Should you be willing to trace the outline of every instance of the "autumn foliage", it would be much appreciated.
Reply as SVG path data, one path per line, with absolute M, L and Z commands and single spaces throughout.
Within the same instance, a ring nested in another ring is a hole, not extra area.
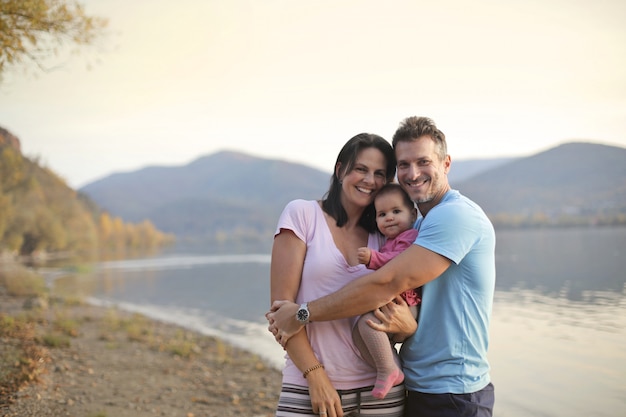
M 67 0 L 0 0 L 0 74 L 6 70 L 8 66 L 27 62 L 36 64 L 40 68 L 45 69 L 44 62 L 66 50 L 70 46 L 75 49 L 79 47 L 92 44 L 96 38 L 102 35 L 107 23 L 105 19 L 88 15 L 81 4 L 75 1 Z
M 126 223 L 121 219 L 112 216 L 98 207 L 85 196 L 70 188 L 65 182 L 53 172 L 35 161 L 23 156 L 18 148 L 10 145 L 0 137 L 0 253 L 9 253 L 19 255 L 31 255 L 39 253 L 66 253 L 83 255 L 114 251 L 118 252 L 133 249 L 152 249 L 161 247 L 172 242 L 174 237 L 157 230 L 148 219 L 138 224 Z M 11 135 L 5 130 L 0 128 L 0 133 Z

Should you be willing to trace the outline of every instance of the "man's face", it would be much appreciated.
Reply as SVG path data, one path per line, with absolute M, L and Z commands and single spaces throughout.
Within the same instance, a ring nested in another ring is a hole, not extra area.
M 446 175 L 450 167 L 450 157 L 446 156 L 443 161 L 438 157 L 436 143 L 428 136 L 423 136 L 415 140 L 397 142 L 395 150 L 398 167 L 397 177 L 401 185 L 418 205 L 420 212 L 424 214 L 439 202 L 441 197 L 450 189 Z

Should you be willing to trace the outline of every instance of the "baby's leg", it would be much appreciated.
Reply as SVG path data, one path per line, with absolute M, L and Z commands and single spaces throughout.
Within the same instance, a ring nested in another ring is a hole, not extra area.
M 368 313 L 360 317 L 353 331 L 353 338 L 356 345 L 359 349 L 364 359 L 377 370 L 377 377 L 375 386 L 372 392 L 373 396 L 380 399 L 384 398 L 391 388 L 404 380 L 404 376 L 398 364 L 387 334 L 376 330 L 370 327 L 366 322 L 369 319 L 377 321 L 373 313 Z

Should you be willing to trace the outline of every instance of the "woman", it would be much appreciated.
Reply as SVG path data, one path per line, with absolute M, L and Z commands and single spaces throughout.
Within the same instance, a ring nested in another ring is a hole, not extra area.
M 395 157 L 391 145 L 380 136 L 364 133 L 351 138 L 344 146 L 338 155 L 329 190 L 321 201 L 294 200 L 286 206 L 279 220 L 273 244 L 271 267 L 271 301 L 285 299 L 300 303 L 334 292 L 349 282 L 369 272 L 358 260 L 357 248 L 365 246 L 378 250 L 381 244 L 381 236 L 377 233 L 373 203 L 374 197 L 384 184 L 392 181 L 395 175 Z M 286 346 L 286 364 L 283 370 L 283 386 L 275 416 L 307 416 L 338 417 L 352 415 L 402 416 L 404 401 L 404 388 L 402 384 L 392 388 L 384 400 L 375 399 L 371 393 L 376 377 L 376 370 L 361 357 L 352 339 L 352 332 L 356 318 L 310 323 L 300 332 L 291 338 Z M 306 321 L 305 313 L 301 320 Z

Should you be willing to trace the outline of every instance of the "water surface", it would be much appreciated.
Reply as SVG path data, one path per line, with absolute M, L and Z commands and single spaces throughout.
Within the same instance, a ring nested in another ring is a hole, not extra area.
M 507 231 L 497 232 L 497 280 L 491 329 L 490 357 L 493 381 L 496 387 L 496 416 L 505 417 L 622 417 L 626 408 L 626 228 Z M 258 354 L 280 369 L 284 353 L 267 331 L 263 316 L 269 305 L 269 255 L 209 255 L 189 251 L 153 258 L 101 263 L 90 277 L 68 277 L 65 281 L 80 280 L 69 284 L 79 287 L 97 303 L 115 305 L 225 339 Z

